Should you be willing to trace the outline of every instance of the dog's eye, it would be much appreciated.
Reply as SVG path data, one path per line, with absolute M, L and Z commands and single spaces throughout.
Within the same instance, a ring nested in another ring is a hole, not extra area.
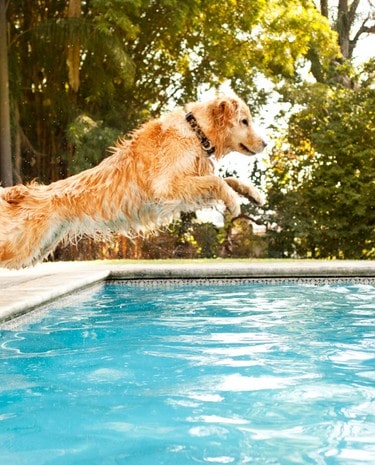
M 241 120 L 242 124 L 244 124 L 246 126 L 250 125 L 249 124 L 249 123 L 248 119 L 243 119 Z

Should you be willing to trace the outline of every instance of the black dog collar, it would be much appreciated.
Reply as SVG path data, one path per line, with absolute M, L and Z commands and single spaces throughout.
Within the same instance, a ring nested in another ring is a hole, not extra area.
M 212 156 L 215 152 L 215 147 L 213 146 L 200 127 L 195 117 L 192 112 L 189 112 L 185 114 L 185 118 L 187 122 L 188 122 L 200 141 L 203 149 L 207 154 L 207 156 Z

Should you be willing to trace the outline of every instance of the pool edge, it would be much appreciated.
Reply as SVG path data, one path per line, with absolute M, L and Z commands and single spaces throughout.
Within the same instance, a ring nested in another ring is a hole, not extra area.
M 245 278 L 263 279 L 276 278 L 283 279 L 296 278 L 375 278 L 375 261 L 314 261 L 302 260 L 298 262 L 237 262 L 181 263 L 161 264 L 156 262 L 135 264 L 117 264 L 102 262 L 67 262 L 45 263 L 31 269 L 16 271 L 0 270 L 0 323 L 10 320 L 44 305 L 89 286 L 109 280 L 126 280 L 130 281 L 151 279 L 191 279 L 204 278 L 208 279 Z
M 284 262 L 280 263 L 270 262 L 253 263 L 235 262 L 190 263 L 186 264 L 164 264 L 146 265 L 142 264 L 122 265 L 118 265 L 110 268 L 110 279 L 114 280 L 117 279 L 125 280 L 138 279 L 146 279 L 201 278 L 278 278 L 319 277 L 324 278 L 335 277 L 375 277 L 375 261 L 366 262 L 362 261 L 347 261 L 343 262 L 323 261 L 303 261 L 299 262 Z
M 67 295 L 72 294 L 86 288 L 105 281 L 110 275 L 110 271 L 105 269 L 96 269 L 78 266 L 69 267 L 61 266 L 54 267 L 47 263 L 41 265 L 34 269 L 17 272 L 9 272 L 7 281 L 4 280 L 5 273 L 0 274 L 0 324 L 25 314 Z M 12 278 L 17 278 L 12 282 Z

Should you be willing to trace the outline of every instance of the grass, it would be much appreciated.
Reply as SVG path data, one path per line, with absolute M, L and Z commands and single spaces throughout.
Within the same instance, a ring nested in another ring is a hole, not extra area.
M 201 259 L 138 259 L 140 260 L 132 259 L 127 259 L 105 260 L 101 261 L 106 264 L 175 264 L 214 263 L 277 263 L 286 262 L 291 263 L 295 262 L 296 263 L 304 261 L 317 261 L 319 260 L 305 259 L 288 259 L 266 258 L 205 258 Z

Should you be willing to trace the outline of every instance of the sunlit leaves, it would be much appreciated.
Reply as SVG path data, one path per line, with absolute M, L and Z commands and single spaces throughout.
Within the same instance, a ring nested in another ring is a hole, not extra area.
M 292 118 L 287 137 L 276 145 L 269 174 L 269 191 L 270 205 L 274 212 L 269 221 L 280 228 L 274 235 L 279 247 L 289 254 L 297 253 L 302 256 L 348 258 L 369 258 L 375 255 L 375 161 L 375 91 L 370 85 L 351 89 L 340 87 L 332 87 L 318 85 L 310 87 L 306 95 L 306 106 Z
M 321 60 L 326 66 L 338 53 L 338 48 L 336 44 L 336 34 L 330 29 L 327 19 L 322 16 L 311 1 L 303 2 L 296 0 L 286 1 L 273 1 L 267 2 L 267 14 L 262 15 L 261 26 L 258 31 L 259 40 L 262 45 L 262 57 L 265 74 L 271 77 L 279 75 L 286 77 L 293 77 L 298 69 L 308 56 L 311 49 L 318 53 Z
M 77 156 L 74 145 L 67 143 L 67 130 L 79 115 L 86 115 L 101 123 L 96 130 L 128 132 L 145 120 L 158 115 L 168 108 L 197 98 L 203 89 L 217 87 L 227 81 L 237 93 L 256 107 L 265 102 L 270 89 L 264 89 L 262 77 L 271 78 L 274 83 L 287 82 L 294 84 L 300 81 L 309 52 L 313 48 L 322 62 L 331 60 L 336 52 L 336 40 L 324 18 L 319 14 L 312 1 L 298 0 L 220 0 L 86 0 L 81 2 L 81 15 L 75 18 L 67 18 L 66 2 L 59 0 L 40 0 L 36 2 L 21 0 L 9 2 L 8 16 L 10 31 L 11 92 L 20 112 L 20 121 L 23 131 L 38 151 L 47 155 L 43 158 L 24 164 L 26 178 L 40 177 L 45 180 L 66 175 Z M 68 75 L 67 52 L 71 44 L 80 45 L 78 85 L 72 86 Z M 89 159 L 94 160 L 94 154 L 90 154 Z

